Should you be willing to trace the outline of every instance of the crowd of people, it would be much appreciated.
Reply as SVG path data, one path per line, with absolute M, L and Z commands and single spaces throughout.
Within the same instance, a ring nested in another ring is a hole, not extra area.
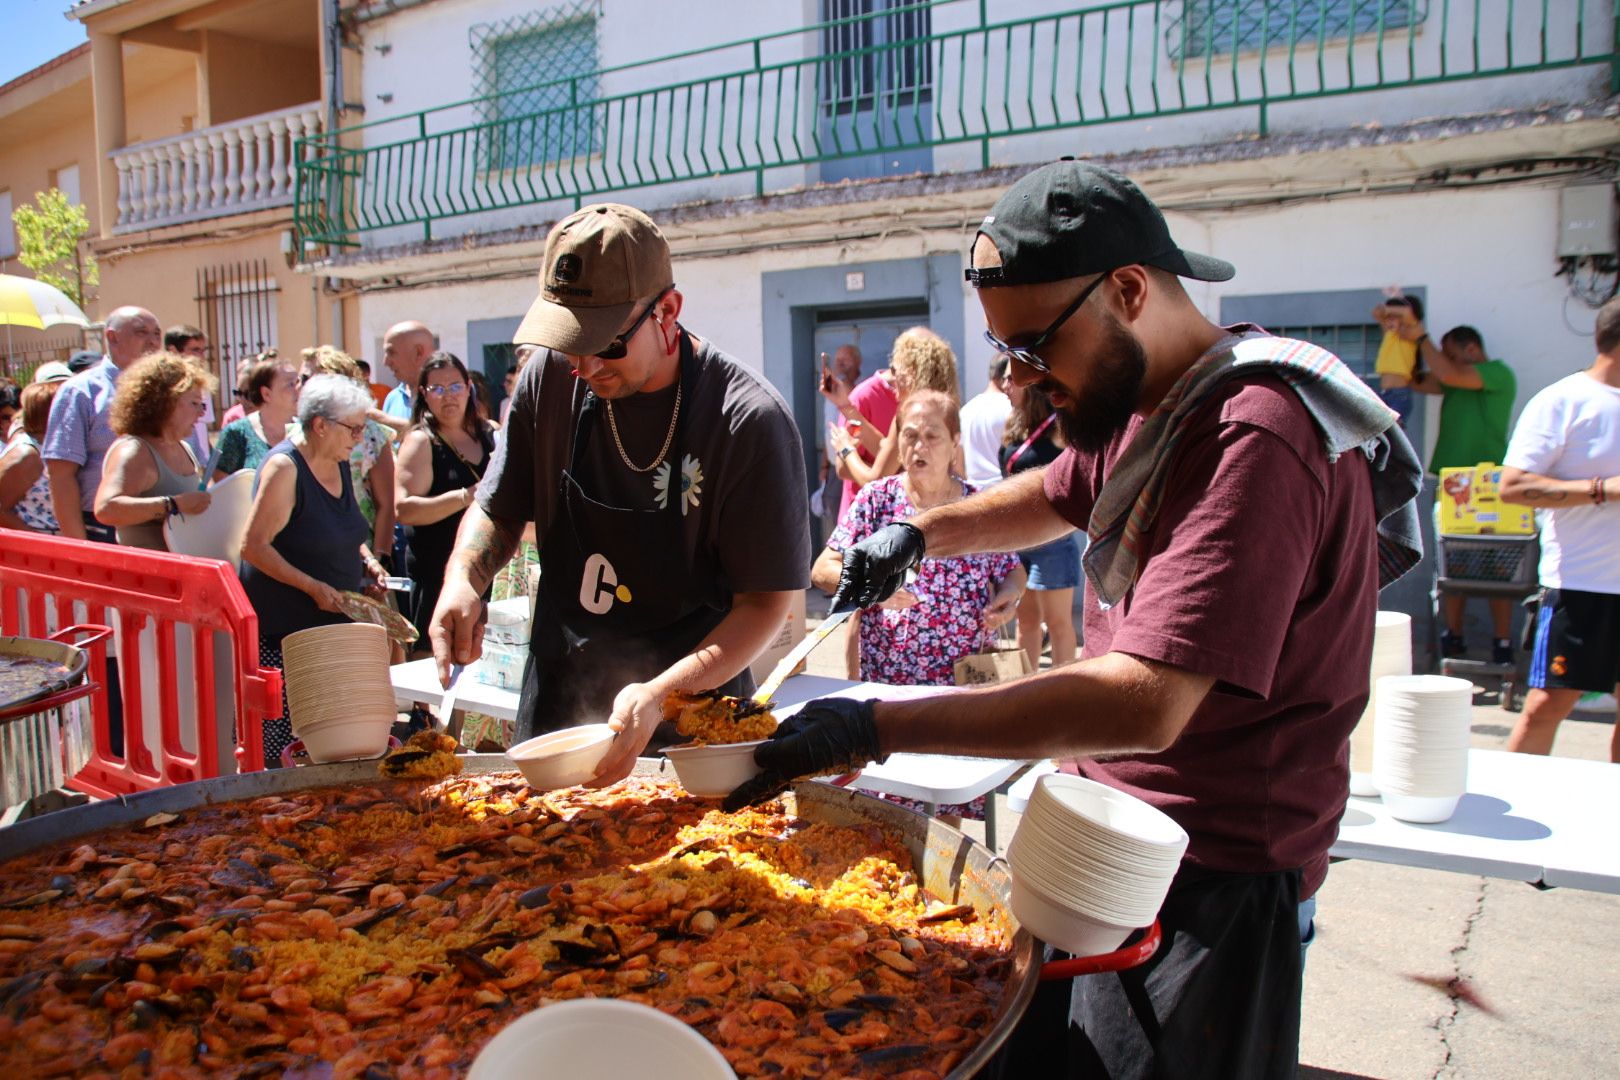
M 424 632 L 437 598 L 457 526 L 492 452 L 500 427 L 489 418 L 490 402 L 458 357 L 432 349 L 433 335 L 417 322 L 390 330 L 386 359 L 401 383 L 391 390 L 371 385 L 367 366 L 328 344 L 304 349 L 297 363 L 270 349 L 244 356 L 237 365 L 233 403 L 212 431 L 214 379 L 206 333 L 185 323 L 163 330 L 152 312 L 128 305 L 114 310 L 105 323 L 105 351 L 39 365 L 27 387 L 0 386 L 0 430 L 9 435 L 0 458 L 0 526 L 164 552 L 166 522 L 210 513 L 212 485 L 245 470 L 254 474 L 254 495 L 246 522 L 239 566 L 244 589 L 260 619 L 262 664 L 280 668 L 280 643 L 287 633 L 344 619 L 337 606 L 340 592 L 361 592 L 404 609 Z M 273 766 L 291 735 L 285 714 L 265 724 L 264 759 Z M 398 601 L 384 588 L 397 563 L 412 580 L 412 590 Z M 114 753 L 122 753 L 121 725 L 114 723 Z
M 1250 325 L 1218 326 L 1202 313 L 1182 282 L 1232 279 L 1232 264 L 1179 248 L 1156 205 L 1124 176 L 1070 159 L 1030 172 L 1002 197 L 973 239 L 966 269 L 995 352 L 984 391 L 962 405 L 956 355 L 940 336 L 920 326 L 898 336 L 885 369 L 862 379 L 859 351 L 839 348 L 821 381 L 830 413 L 824 507 L 836 483 L 839 508 L 824 550 L 812 560 L 802 444 L 786 403 L 759 375 L 686 326 L 667 241 L 645 213 L 617 203 L 581 207 L 548 233 L 537 298 L 518 330 L 504 426 L 489 414 L 488 388 L 419 321 L 390 328 L 382 356 L 399 383 L 380 396 L 357 361 L 328 346 L 310 348 L 295 365 L 261 353 L 237 371 L 237 405 L 209 445 L 207 340 L 130 306 L 108 316 L 105 351 L 74 372 L 45 365 L 27 390 L 0 399 L 21 431 L 0 458 L 0 525 L 161 550 L 168 520 L 211 512 L 209 480 L 253 469 L 256 486 L 240 557 L 243 588 L 260 617 L 262 663 L 278 667 L 286 634 L 340 620 L 350 592 L 382 597 L 397 567 L 416 583 L 409 609 L 441 674 L 473 661 L 501 570 L 531 542 L 543 562 L 515 737 L 607 717 L 616 736 L 592 783 L 618 781 L 653 742 L 671 692 L 751 693 L 750 665 L 778 634 L 793 598 L 813 581 L 859 615 L 860 676 L 891 683 L 948 684 L 958 662 L 1015 622 L 1032 662 L 1049 646 L 1053 666 L 1024 679 L 900 700 L 811 700 L 754 751 L 762 772 L 726 798 L 728 810 L 766 799 L 799 778 L 848 772 L 897 752 L 1045 759 L 1162 808 L 1191 838 L 1159 918 L 1165 944 L 1144 965 L 1114 976 L 1045 985 L 1011 1044 L 1031 1070 L 1281 1077 L 1295 1072 L 1304 946 L 1348 789 L 1346 742 L 1365 705 L 1378 592 L 1419 563 L 1422 464 L 1400 427 L 1401 390 L 1443 395 L 1433 469 L 1502 460 L 1504 497 L 1546 510 L 1532 692 L 1514 748 L 1544 753 L 1576 697 L 1620 681 L 1620 586 L 1613 501 L 1620 498 L 1620 300 L 1599 312 L 1593 365 L 1539 393 L 1509 436 L 1514 377 L 1469 326 L 1430 340 L 1418 302 L 1386 303 L 1379 397 L 1331 353 Z M 1084 588 L 1085 653 L 1076 657 L 1074 588 Z M 283 716 L 265 728 L 271 760 L 290 734 Z

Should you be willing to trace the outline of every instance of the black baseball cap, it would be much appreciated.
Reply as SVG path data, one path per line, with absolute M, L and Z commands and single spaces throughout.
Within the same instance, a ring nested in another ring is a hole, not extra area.
M 965 279 L 976 287 L 1038 284 L 1102 273 L 1135 263 L 1156 267 L 1181 276 L 1206 281 L 1226 281 L 1234 276 L 1236 268 L 1223 260 L 1182 250 L 1173 241 L 1161 211 L 1131 180 L 1106 168 L 1065 158 L 1029 173 L 1003 194 L 980 225 L 979 234 L 990 238 L 1000 255 L 1001 266 L 966 269 Z
M 94 366 L 100 362 L 103 354 L 90 350 L 81 350 L 73 353 L 67 363 L 68 370 L 75 374 Z

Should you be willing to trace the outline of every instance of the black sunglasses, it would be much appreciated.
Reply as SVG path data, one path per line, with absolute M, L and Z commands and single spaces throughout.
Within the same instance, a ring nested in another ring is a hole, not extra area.
M 647 319 L 656 309 L 663 296 L 670 292 L 667 288 L 659 293 L 629 328 L 615 338 L 603 349 L 594 354 L 596 358 L 609 361 L 623 359 L 627 354 L 629 342 Z
M 1002 341 L 990 329 L 985 331 L 985 340 L 999 352 L 1005 353 L 1040 374 L 1050 374 L 1050 366 L 1034 352 L 1047 343 L 1069 318 L 1076 313 L 1090 295 L 1109 276 L 1105 272 L 1083 290 L 1073 302 L 1042 332 L 1026 345 L 1015 346 Z

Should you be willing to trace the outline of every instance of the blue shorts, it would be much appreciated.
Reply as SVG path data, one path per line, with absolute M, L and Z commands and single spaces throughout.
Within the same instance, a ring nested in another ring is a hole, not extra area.
M 1038 591 L 1049 591 L 1076 588 L 1080 582 L 1080 549 L 1077 534 L 1072 532 L 1066 536 L 1045 545 L 1019 552 L 1019 557 L 1028 574 L 1027 588 Z

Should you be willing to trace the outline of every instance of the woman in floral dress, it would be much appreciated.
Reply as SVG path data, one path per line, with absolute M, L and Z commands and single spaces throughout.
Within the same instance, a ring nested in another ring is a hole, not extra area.
M 981 553 L 940 559 L 924 558 L 916 579 L 880 606 L 860 613 L 859 635 L 861 679 L 901 685 L 953 685 L 955 661 L 982 650 L 994 630 L 1014 617 L 1025 582 L 1025 571 L 1013 553 Z M 972 493 L 975 489 L 951 472 L 961 438 L 957 405 L 948 395 L 934 391 L 917 391 L 907 399 L 898 418 L 901 472 L 864 486 L 813 566 L 812 582 L 829 593 L 836 589 L 844 550 L 888 524 Z

